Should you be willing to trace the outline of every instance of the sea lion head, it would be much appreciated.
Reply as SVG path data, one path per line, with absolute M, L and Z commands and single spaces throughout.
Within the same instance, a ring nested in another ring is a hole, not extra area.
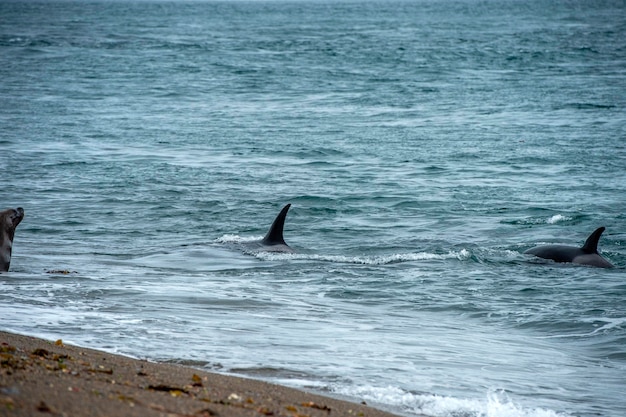
M 24 218 L 24 212 L 23 208 L 19 207 L 15 209 L 11 208 L 4 211 L 0 213 L 0 228 L 2 228 L 2 231 L 9 234 L 11 241 L 13 240 L 14 234 L 16 228 Z

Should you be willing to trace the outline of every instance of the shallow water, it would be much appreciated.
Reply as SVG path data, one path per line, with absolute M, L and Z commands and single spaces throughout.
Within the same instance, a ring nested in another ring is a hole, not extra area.
M 625 194 L 626 66 L 624 5 L 618 2 L 519 2 L 499 1 L 341 2 L 0 2 L 0 163 L 6 179 L 0 193 L 2 207 L 23 206 L 27 215 L 17 231 L 11 273 L 0 275 L 0 328 L 130 355 L 240 374 L 366 401 L 408 415 L 423 413 L 433 416 L 622 416 L 626 411 L 626 309 Z M 521 255 L 526 248 L 545 243 L 580 245 L 597 226 L 608 227 L 600 241 L 600 252 L 617 267 L 610 270 L 554 264 Z M 284 236 L 297 254 L 247 254 L 244 243 L 261 238 L 284 203 L 291 203 Z

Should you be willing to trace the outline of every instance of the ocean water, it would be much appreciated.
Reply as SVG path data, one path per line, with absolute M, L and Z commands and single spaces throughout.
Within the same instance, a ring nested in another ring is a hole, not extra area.
M 267 380 L 372 404 L 407 416 L 466 417 L 625 416 L 626 401 L 626 6 L 623 1 L 466 0 L 366 1 L 0 1 L 0 208 L 23 206 L 27 215 L 17 230 L 10 273 L 0 275 L 0 329 L 49 338 L 133 356 Z M 540 261 L 521 254 L 529 247 L 545 243 L 580 245 L 599 225 L 608 227 L 600 241 L 600 252 L 617 267 L 609 270 Z M 247 253 L 241 244 L 262 237 L 282 206 L 291 203 L 284 236 L 297 254 Z

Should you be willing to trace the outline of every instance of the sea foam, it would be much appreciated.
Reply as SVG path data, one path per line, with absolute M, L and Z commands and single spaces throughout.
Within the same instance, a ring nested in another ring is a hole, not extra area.
M 535 408 L 521 405 L 512 400 L 507 394 L 501 391 L 489 392 L 482 398 L 469 399 L 427 394 L 410 393 L 394 386 L 380 387 L 367 386 L 357 387 L 344 387 L 338 387 L 333 391 L 339 394 L 363 399 L 369 403 L 399 408 L 403 411 L 435 417 L 451 417 L 455 416 L 474 417 L 569 417 L 570 415 L 543 408 Z

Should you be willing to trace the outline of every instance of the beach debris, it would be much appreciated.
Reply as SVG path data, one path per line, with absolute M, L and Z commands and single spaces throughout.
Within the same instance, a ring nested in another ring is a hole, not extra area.
M 259 408 L 256 411 L 260 414 L 268 416 L 273 416 L 275 413 L 267 407 L 264 406 Z
M 286 409 L 291 412 L 296 412 L 298 411 L 296 407 L 291 405 L 287 405 L 289 406 L 285 406 Z
M 36 356 L 45 357 L 46 357 L 51 353 L 47 350 L 42 348 L 38 348 L 34 350 L 33 350 L 32 354 Z
M 191 385 L 194 387 L 203 387 L 202 378 L 196 374 L 194 373 L 192 377 L 193 384 Z
M 16 351 L 16 348 L 12 346 L 5 342 L 2 342 L 1 346 L 0 344 L 0 353 L 12 352 L 10 353 L 12 353 Z
M 183 394 L 189 394 L 189 392 L 184 388 L 180 387 L 176 387 L 160 384 L 158 385 L 149 385 L 147 388 L 152 390 L 157 391 L 169 392 L 171 396 L 177 397 Z
M 88 372 L 96 373 L 100 373 L 112 375 L 113 373 L 113 369 L 111 368 L 108 369 L 101 365 L 97 365 L 99 366 L 96 368 L 92 367 L 87 369 Z
M 220 415 L 216 412 L 208 408 L 203 408 L 205 409 L 200 410 L 193 414 L 194 416 L 201 417 L 211 417 L 218 416 Z
M 292 413 L 293 417 L 310 417 L 310 416 L 305 414 L 301 414 L 296 406 L 290 405 L 286 406 L 285 405 L 285 409 Z
M 25 358 L 16 357 L 15 353 L 17 352 L 17 348 L 4 343 L 0 349 L 0 368 L 8 368 L 8 374 L 11 375 L 13 370 L 26 369 L 26 362 Z
M 55 341 L 55 345 L 58 346 L 64 347 L 62 346 L 64 346 L 63 343 L 62 339 L 59 339 Z
M 44 413 L 51 413 L 53 412 L 51 408 L 42 400 L 36 407 L 37 411 Z
M 123 394 L 119 394 L 118 396 L 117 394 L 117 399 L 128 404 L 130 407 L 134 407 L 137 402 L 135 398 Z
M 15 401 L 10 397 L 0 397 L 0 406 L 2 406 L 10 411 L 14 410 L 15 408 Z
M 329 413 L 332 411 L 331 408 L 325 405 L 319 405 L 311 401 L 307 402 L 300 404 L 304 407 L 312 408 L 328 412 Z
M 228 397 L 227 400 L 229 401 L 233 401 L 240 402 L 244 399 L 241 396 L 235 393 L 231 393 Z

